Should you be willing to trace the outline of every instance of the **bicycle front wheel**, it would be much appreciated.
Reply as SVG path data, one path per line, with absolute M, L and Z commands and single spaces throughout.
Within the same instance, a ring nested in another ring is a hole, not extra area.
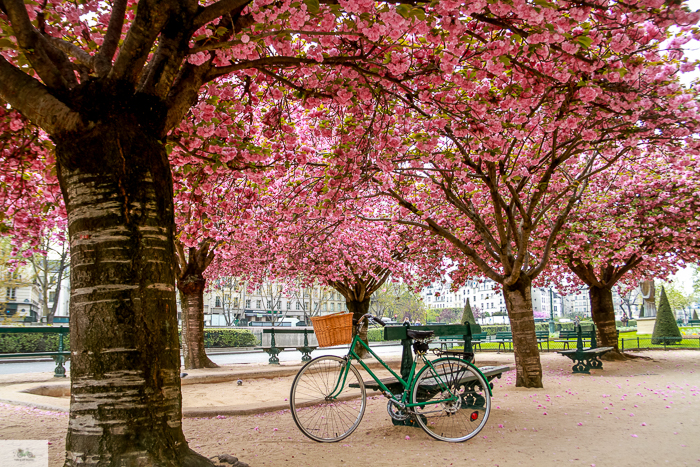
M 293 381 L 290 397 L 291 412 L 297 426 L 307 437 L 319 442 L 337 442 L 349 436 L 358 426 L 363 416 L 366 405 L 366 390 L 358 370 L 340 357 L 330 356 L 323 356 L 314 359 L 303 366 Z
M 425 405 L 413 407 L 418 424 L 431 436 L 441 441 L 454 442 L 463 442 L 477 435 L 486 424 L 491 410 L 491 400 L 487 382 L 481 374 L 465 360 L 450 358 L 441 358 L 422 368 L 416 377 L 411 396 L 412 403 L 425 403 Z

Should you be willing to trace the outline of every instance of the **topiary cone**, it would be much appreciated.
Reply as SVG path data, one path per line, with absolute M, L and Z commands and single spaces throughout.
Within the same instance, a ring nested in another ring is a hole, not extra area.
M 696 310 L 693 311 L 692 319 L 694 320 L 698 320 L 698 315 Z
M 467 298 L 464 308 L 462 317 L 461 322 L 463 324 L 467 322 L 473 325 L 477 325 L 470 305 L 469 298 Z
M 643 318 L 644 316 L 644 304 L 642 304 L 639 312 L 639 318 Z
M 678 327 L 663 286 L 662 285 L 659 306 L 651 342 L 656 345 L 663 344 L 677 344 L 682 341 L 682 337 Z

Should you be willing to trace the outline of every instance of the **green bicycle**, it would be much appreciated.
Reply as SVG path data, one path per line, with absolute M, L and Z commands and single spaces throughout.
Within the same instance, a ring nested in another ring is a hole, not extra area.
M 477 435 L 487 422 L 491 407 L 491 387 L 480 370 L 467 360 L 453 356 L 443 357 L 430 361 L 426 357 L 433 331 L 406 330 L 407 337 L 413 340 L 413 349 L 416 356 L 408 377 L 404 380 L 390 368 L 359 337 L 360 327 L 371 320 L 383 326 L 384 322 L 366 313 L 357 323 L 357 335 L 352 339 L 349 352 L 345 357 L 323 356 L 313 359 L 301 368 L 293 381 L 290 397 L 291 413 L 298 428 L 310 439 L 320 442 L 337 442 L 349 436 L 358 427 L 366 408 L 366 388 L 358 370 L 351 362 L 356 359 L 380 387 L 384 396 L 388 398 L 387 409 L 391 417 L 396 420 L 413 419 L 432 437 L 442 441 L 453 442 L 465 441 Z M 392 374 L 396 381 L 380 380 L 354 350 L 359 343 Z M 416 372 L 417 360 L 422 361 L 424 365 Z M 399 389 L 393 394 L 388 386 Z

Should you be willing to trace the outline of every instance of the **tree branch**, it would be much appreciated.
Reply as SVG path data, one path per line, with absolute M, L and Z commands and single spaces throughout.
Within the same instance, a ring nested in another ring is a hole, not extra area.
M 221 0 L 201 9 L 194 19 L 194 26 L 196 29 L 224 15 L 225 14 L 235 10 L 241 9 L 251 3 L 251 0 Z
M 136 84 L 155 41 L 172 13 L 173 5 L 169 2 L 153 0 L 143 0 L 139 2 L 136 16 L 132 23 L 114 64 L 108 76 L 112 80 L 118 81 L 123 80 Z
M 69 89 L 77 84 L 68 60 L 60 51 L 52 46 L 50 42 L 35 29 L 30 20 L 23 2 L 19 0 L 3 0 L 2 7 L 9 19 L 17 41 L 21 50 L 39 76 L 49 89 L 62 90 Z
M 91 122 L 84 122 L 80 114 L 71 109 L 51 94 L 45 86 L 35 79 L 29 76 L 12 65 L 0 55 L 0 97 L 23 114 L 27 118 L 50 134 L 55 135 L 76 131 L 83 131 L 95 125 Z
M 121 35 L 127 6 L 127 0 L 113 0 L 112 5 L 113 5 L 108 28 L 103 40 L 103 43 L 98 53 L 95 57 L 95 64 L 94 68 L 98 75 L 102 77 L 107 75 L 111 69 L 113 57 L 116 52 Z

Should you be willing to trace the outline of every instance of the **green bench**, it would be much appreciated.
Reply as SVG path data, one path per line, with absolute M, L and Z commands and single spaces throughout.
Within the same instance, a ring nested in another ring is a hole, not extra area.
M 64 365 L 66 361 L 70 358 L 70 351 L 64 351 L 64 336 L 69 334 L 69 327 L 59 326 L 61 327 L 0 327 L 0 334 L 6 333 L 11 334 L 33 333 L 58 334 L 58 351 L 41 352 L 5 353 L 0 354 L 0 358 L 41 357 L 52 357 L 56 365 L 54 372 L 54 377 L 66 377 L 66 371 Z
M 557 339 L 554 339 L 554 342 L 559 342 L 563 343 L 565 349 L 570 349 L 569 344 L 577 341 L 578 335 L 577 330 L 561 330 Z M 589 329 L 581 331 L 581 337 L 584 343 L 591 340 L 595 333 Z
M 440 336 L 439 339 L 442 351 L 447 351 L 447 346 L 449 343 L 452 347 L 455 342 L 464 342 L 464 336 Z M 486 332 L 481 332 L 479 333 L 475 333 L 471 335 L 471 342 L 472 346 L 478 346 L 481 350 L 480 344 L 486 340 L 488 336 Z
M 577 341 L 578 335 L 578 330 L 561 330 L 558 338 L 553 341 L 563 343 L 565 349 L 570 349 L 569 344 Z M 591 329 L 581 330 L 581 335 L 584 344 L 588 341 L 592 341 L 596 339 L 596 335 L 595 326 Z M 619 338 L 619 330 L 617 330 L 617 334 Z
M 693 327 L 700 326 L 700 320 L 696 320 L 692 319 L 688 321 L 688 325 Z
M 256 348 L 264 351 L 270 355 L 269 364 L 279 364 L 279 359 L 277 355 L 286 348 L 294 348 L 302 353 L 302 362 L 311 361 L 310 353 L 318 347 L 318 342 L 314 333 L 313 329 L 301 329 L 273 327 L 263 329 L 262 334 L 261 345 Z
M 494 341 L 498 343 L 499 347 L 498 346 L 499 353 L 502 347 L 505 352 L 506 348 L 507 343 L 510 350 L 513 340 L 512 336 L 512 332 L 502 331 L 496 333 Z M 549 331 L 536 331 L 536 339 L 541 350 L 542 348 L 542 343 L 549 340 Z
M 588 331 L 591 336 L 591 346 L 585 349 L 583 345 L 583 332 L 580 325 L 577 328 L 577 348 L 557 352 L 567 357 L 574 361 L 574 366 L 572 367 L 573 373 L 586 374 L 590 374 L 590 369 L 602 369 L 602 362 L 599 357 L 615 348 L 611 347 L 597 347 L 595 328 L 594 324 L 592 330 Z

